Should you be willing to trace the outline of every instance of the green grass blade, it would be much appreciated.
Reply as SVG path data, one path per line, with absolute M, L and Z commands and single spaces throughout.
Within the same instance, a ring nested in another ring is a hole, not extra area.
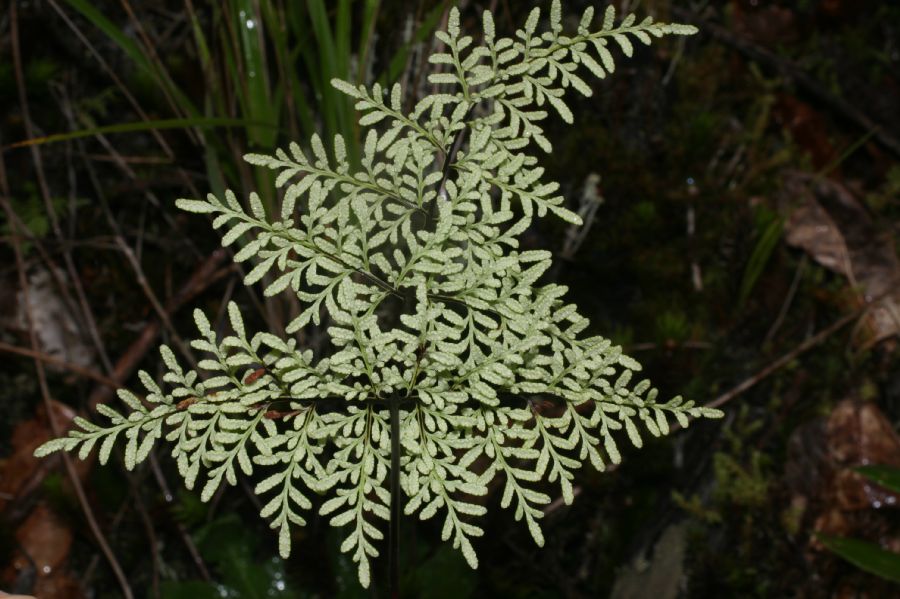
M 821 534 L 816 534 L 817 538 L 831 551 L 863 570 L 884 579 L 900 583 L 900 555 L 883 549 L 879 546 L 869 542 L 857 539 L 839 537 Z
M 39 137 L 25 140 L 11 144 L 3 148 L 4 150 L 35 145 L 43 145 L 103 134 L 127 133 L 153 130 L 195 128 L 236 127 L 257 126 L 275 129 L 274 125 L 270 124 L 254 123 L 244 119 L 195 117 L 197 118 L 167 119 L 116 124 Z
M 379 81 L 383 86 L 387 87 L 397 81 L 406 67 L 407 60 L 411 47 L 417 43 L 424 41 L 429 35 L 433 34 L 449 2 L 446 0 L 437 5 L 426 15 L 418 29 L 414 33 L 410 43 L 399 48 L 394 54 L 390 61 L 387 70 L 383 72 L 379 78 Z
M 310 116 L 306 130 L 306 138 L 316 131 L 316 121 L 313 114 L 312 107 L 319 107 L 323 102 L 323 97 L 319 90 L 321 86 L 321 78 L 319 72 L 319 62 L 315 60 L 314 54 L 319 51 L 315 37 L 310 28 L 308 8 L 303 4 L 295 2 L 288 2 L 285 7 L 285 18 L 290 28 L 295 44 L 289 49 L 288 62 L 292 73 L 296 73 L 299 69 L 293 65 L 302 60 L 306 70 L 305 80 L 308 86 L 311 97 L 302 96 L 303 100 L 310 109 Z M 298 97 L 305 93 L 306 88 L 300 87 L 298 82 Z
M 307 3 L 312 31 L 317 41 L 319 58 L 318 75 L 315 84 L 317 93 L 322 95 L 319 107 L 327 132 L 333 133 L 342 130 L 343 111 L 339 109 L 337 94 L 327 82 L 332 77 L 339 77 L 346 78 L 345 74 L 338 73 L 337 53 L 325 5 L 323 0 L 309 0 Z M 310 60 L 308 64 L 316 61 Z
M 888 466 L 878 465 L 867 465 L 853 469 L 857 472 L 868 478 L 880 486 L 893 492 L 900 494 L 900 469 Z
M 366 80 L 366 70 L 372 49 L 371 45 L 380 7 L 380 0 L 365 0 L 365 4 L 361 23 L 359 43 L 359 56 L 360 56 L 356 78 L 356 84 L 369 83 Z
M 151 75 L 155 74 L 151 64 L 146 56 L 137 44 L 122 33 L 121 29 L 104 16 L 87 0 L 66 0 L 69 5 L 100 30 L 123 51 L 136 65 L 145 70 Z
M 351 19 L 351 8 L 352 0 L 338 0 L 334 29 L 334 40 L 336 52 L 336 64 L 337 76 L 345 80 L 352 80 L 350 69 L 350 57 L 352 42 Z M 336 108 L 339 112 L 338 122 L 340 129 L 329 133 L 333 134 L 340 133 L 346 140 L 356 140 L 358 136 L 357 117 L 352 103 L 342 94 L 334 94 L 340 100 Z M 350 142 L 348 152 L 351 163 L 355 164 L 357 143 Z M 330 88 L 331 77 L 322 82 Z
M 351 0 L 338 0 L 337 7 L 334 30 L 334 39 L 337 71 L 346 73 L 349 77 L 349 72 L 351 45 Z
M 745 268 L 738 295 L 738 306 L 742 306 L 749 297 L 759 278 L 762 274 L 774 250 L 781 238 L 782 232 L 782 223 L 779 218 L 775 218 L 766 226 L 761 234 Z
M 307 137 L 315 131 L 313 116 L 305 96 L 294 64 L 296 60 L 296 53 L 292 53 L 288 46 L 287 29 L 290 22 L 284 7 L 272 2 L 261 2 L 261 12 L 272 44 L 274 61 L 280 81 L 274 88 L 277 103 L 283 106 L 288 116 L 290 132 L 293 138 Z
M 140 68 L 145 71 L 172 95 L 177 101 L 180 108 L 188 115 L 195 116 L 199 114 L 197 110 L 183 92 L 175 86 L 168 74 L 155 68 L 153 62 L 135 42 L 123 34 L 121 29 L 104 16 L 93 6 L 89 0 L 66 0 L 69 6 L 75 9 L 85 18 L 100 30 L 112 41 Z
M 218 87 L 216 77 L 216 71 L 209 45 L 200 22 L 193 7 L 191 0 L 185 0 L 185 7 L 187 12 L 201 65 L 208 88 L 207 92 L 217 96 Z
M 260 14 L 256 11 L 253 0 L 238 0 L 234 3 L 232 13 L 234 25 L 239 39 L 243 71 L 243 81 L 245 117 L 253 121 L 264 123 L 275 123 L 278 117 L 276 106 L 272 99 L 269 81 L 268 67 L 263 46 L 264 24 Z M 270 127 L 254 127 L 247 129 L 248 137 L 251 144 L 264 148 L 272 148 L 275 144 L 275 130 Z

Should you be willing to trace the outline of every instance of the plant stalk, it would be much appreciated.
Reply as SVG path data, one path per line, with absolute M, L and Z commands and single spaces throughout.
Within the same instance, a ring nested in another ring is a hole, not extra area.
M 399 599 L 400 595 L 399 576 L 399 528 L 401 499 L 400 494 L 400 424 L 399 420 L 400 398 L 395 392 L 390 398 L 391 455 L 390 480 L 390 522 L 388 535 L 389 543 L 388 555 L 389 567 L 389 578 L 388 587 L 390 599 Z

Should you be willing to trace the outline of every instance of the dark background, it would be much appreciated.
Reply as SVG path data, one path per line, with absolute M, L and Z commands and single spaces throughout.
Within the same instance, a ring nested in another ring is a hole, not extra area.
M 895 496 L 856 477 L 848 468 L 869 462 L 900 466 L 900 372 L 895 345 L 900 322 L 896 247 L 900 205 L 900 4 L 852 0 L 616 2 L 642 15 L 697 24 L 699 36 L 664 39 L 618 60 L 615 76 L 593 83 L 593 98 L 571 98 L 576 126 L 550 125 L 555 152 L 543 159 L 550 177 L 561 183 L 571 209 L 580 208 L 586 186 L 601 199 L 582 245 L 566 247 L 566 225 L 548 218 L 528 231 L 526 243 L 555 251 L 557 263 L 548 278 L 564 283 L 592 325 L 639 359 L 664 396 L 681 395 L 725 408 L 725 420 L 703 423 L 631 452 L 613 473 L 580 472 L 574 505 L 551 504 L 544 522 L 545 548 L 534 547 L 526 530 L 492 495 L 475 572 L 440 537 L 434 523 L 401 524 L 404 597 L 889 597 L 899 589 L 831 554 L 814 537 L 818 533 L 860 538 L 900 552 Z M 192 337 L 191 309 L 200 306 L 218 326 L 226 301 L 236 300 L 257 329 L 283 327 L 285 307 L 246 287 L 205 220 L 176 211 L 173 200 L 228 188 L 267 190 L 270 181 L 241 162 L 241 153 L 308 139 L 313 130 L 355 136 L 352 106 L 324 85 L 333 75 L 361 81 L 403 81 L 409 103 L 423 91 L 432 31 L 445 19 L 447 4 L 429 0 L 341 1 L 15 0 L 0 11 L 0 193 L 6 206 L 0 228 L 0 589 L 51 598 L 122 596 L 103 546 L 111 552 L 137 597 L 382 597 L 384 563 L 375 562 L 375 591 L 359 590 L 354 564 L 338 551 L 339 537 L 320 517 L 295 532 L 293 557 L 283 562 L 252 495 L 252 480 L 227 488 L 207 504 L 185 489 L 163 447 L 152 464 L 127 473 L 118 454 L 107 467 L 31 458 L 32 450 L 51 435 L 47 409 L 63 423 L 111 398 L 103 382 L 137 386 L 136 367 L 160 373 L 157 345 Z M 481 10 L 493 5 L 499 35 L 512 35 L 534 2 L 462 2 L 464 31 L 479 32 Z M 33 327 L 25 319 L 19 268 L 27 275 Z M 587 2 L 570 0 L 563 7 L 572 28 Z M 46 369 L 44 390 L 35 357 Z

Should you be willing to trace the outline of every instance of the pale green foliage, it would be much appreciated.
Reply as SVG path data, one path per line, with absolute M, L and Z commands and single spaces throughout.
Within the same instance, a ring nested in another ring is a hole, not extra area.
M 444 517 L 442 537 L 460 549 L 472 568 L 478 565 L 471 538 L 483 535 L 476 518 L 486 512 L 481 498 L 496 477 L 503 481 L 502 502 L 542 545 L 541 508 L 551 500 L 543 479 L 556 484 L 566 503 L 573 501 L 573 474 L 586 460 L 599 470 L 620 460 L 616 432 L 640 447 L 642 434 L 668 434 L 670 417 L 687 427 L 690 418 L 719 416 L 719 412 L 677 398 L 660 404 L 649 382 L 632 380 L 641 366 L 602 337 L 582 335 L 589 322 L 564 300 L 565 286 L 536 283 L 552 262 L 549 251 L 520 251 L 517 238 L 535 217 L 550 212 L 573 224 L 579 222 L 527 149 L 552 150 L 541 126 L 550 105 L 567 123 L 574 118 L 562 95 L 569 88 L 591 95 L 578 66 L 601 78 L 614 71 L 613 44 L 630 57 L 633 39 L 648 44 L 652 36 L 694 33 L 694 28 L 626 17 L 615 25 L 613 8 L 606 10 L 600 31 L 592 32 L 593 10 L 587 9 L 575 36 L 563 35 L 559 2 L 552 3 L 549 32 L 537 33 L 537 8 L 514 38 L 496 39 L 491 14 L 484 12 L 484 45 L 478 46 L 460 31 L 458 10 L 451 10 L 447 31 L 437 34 L 447 50 L 430 58 L 445 69 L 429 78 L 447 91 L 423 98 L 408 115 L 401 110 L 401 89 L 365 88 L 334 80 L 335 87 L 356 99 L 366 133 L 361 169 L 352 171 L 340 136 L 329 147 L 314 135 L 307 155 L 296 143 L 272 156 L 247 155 L 249 163 L 274 170 L 284 197 L 280 215 L 267 215 L 254 193 L 247 210 L 230 191 L 223 199 L 179 200 L 181 209 L 214 215 L 213 227 L 224 228 L 223 245 L 245 240 L 234 259 L 253 263 L 244 283 L 265 282 L 265 294 L 296 293 L 303 308 L 284 334 L 247 334 L 235 304 L 228 305 L 233 335 L 219 339 L 201 312 L 194 314 L 201 337 L 191 345 L 208 355 L 199 365 L 209 379 L 182 370 L 171 351 L 163 346 L 166 392 L 143 372 L 146 402 L 121 391 L 128 416 L 100 406 L 111 422 L 106 428 L 79 419 L 77 430 L 38 449 L 38 455 L 77 448 L 84 457 L 98 441 L 102 463 L 120 432 L 127 439 L 125 464 L 132 469 L 164 434 L 189 489 L 199 483 L 206 501 L 222 483 L 261 467 L 266 473 L 255 488 L 265 502 L 262 513 L 279 533 L 281 554 L 289 553 L 291 525 L 302 525 L 313 495 L 327 494 L 318 511 L 349 531 L 341 550 L 352 553 L 365 587 L 389 516 L 390 425 L 386 399 L 401 397 L 402 491 L 407 515 Z M 308 326 L 326 326 L 334 351 L 318 358 L 285 336 Z

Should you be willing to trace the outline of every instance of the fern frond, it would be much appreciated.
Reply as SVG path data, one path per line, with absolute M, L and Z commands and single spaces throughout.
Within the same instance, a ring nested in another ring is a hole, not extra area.
M 199 484 L 203 501 L 240 476 L 257 476 L 255 491 L 263 500 L 262 515 L 278 533 L 280 554 L 289 555 L 293 527 L 302 526 L 313 508 L 348 532 L 341 547 L 357 563 L 360 582 L 367 587 L 390 514 L 389 475 L 398 474 L 406 514 L 425 519 L 443 516 L 442 535 L 477 568 L 475 540 L 484 533 L 476 520 L 487 512 L 481 500 L 494 480 L 502 487 L 501 504 L 526 525 L 536 543 L 544 543 L 540 522 L 550 498 L 544 480 L 558 486 L 565 502 L 572 502 L 574 473 L 587 461 L 599 470 L 621 461 L 620 438 L 640 448 L 644 435 L 668 435 L 671 419 L 686 427 L 693 418 L 716 418 L 722 413 L 675 398 L 662 404 L 648 381 L 633 382 L 640 365 L 603 337 L 583 335 L 589 321 L 564 300 L 566 287 L 539 283 L 551 264 L 550 252 L 519 249 L 519 238 L 535 219 L 551 214 L 576 226 L 582 219 L 566 207 L 558 182 L 548 181 L 531 147 L 553 151 L 542 125 L 552 112 L 570 124 L 575 118 L 565 94 L 571 89 L 590 97 L 594 82 L 614 73 L 618 53 L 631 57 L 635 43 L 646 44 L 663 35 L 692 35 L 694 28 L 617 15 L 611 6 L 598 18 L 587 8 L 575 33 L 564 32 L 561 5 L 552 1 L 545 31 L 536 8 L 513 37 L 498 37 L 492 15 L 484 11 L 482 44 L 461 30 L 459 10 L 451 9 L 446 31 L 436 34 L 447 49 L 429 60 L 444 69 L 428 77 L 441 90 L 418 101 L 410 113 L 404 113 L 401 86 L 367 88 L 334 79 L 334 88 L 355 99 L 364 140 L 359 164 L 350 164 L 345 139 L 312 137 L 304 148 L 295 142 L 271 155 L 247 154 L 247 163 L 272 170 L 283 201 L 277 214 L 268 214 L 255 192 L 242 203 L 233 192 L 176 202 L 182 210 L 210 216 L 225 246 L 238 244 L 235 261 L 250 263 L 244 284 L 263 283 L 264 295 L 295 294 L 302 311 L 284 330 L 248 334 L 238 306 L 228 305 L 231 334 L 219 335 L 200 311 L 194 312 L 199 335 L 191 345 L 203 354 L 198 371 L 185 371 L 165 345 L 163 387 L 142 371 L 145 399 L 122 390 L 119 395 L 127 414 L 101 405 L 104 427 L 78 418 L 75 430 L 38 448 L 36 455 L 75 450 L 84 458 L 97 446 L 103 463 L 117 441 L 124 440 L 126 468 L 134 468 L 164 439 L 189 489 Z M 303 328 L 324 326 L 331 343 L 321 355 L 299 348 L 292 335 Z M 388 405 L 399 407 L 399 430 L 391 431 Z M 399 436 L 400 456 L 391 456 L 391 434 Z M 392 458 L 399 460 L 399 472 L 391 473 Z

